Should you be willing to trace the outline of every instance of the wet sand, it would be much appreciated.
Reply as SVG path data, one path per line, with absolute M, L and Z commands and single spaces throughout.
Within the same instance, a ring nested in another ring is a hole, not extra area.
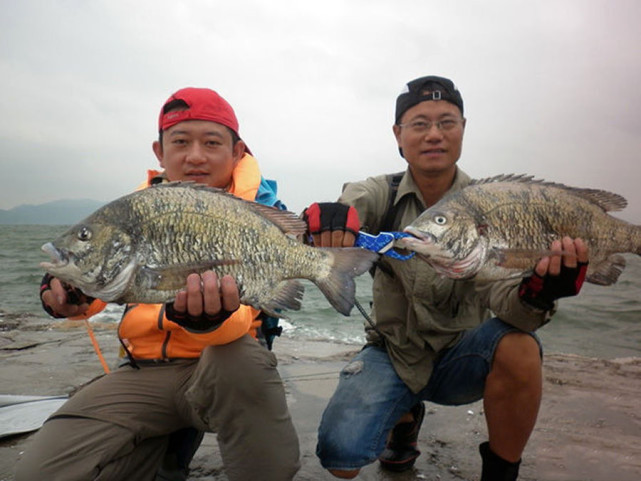
M 547 354 L 544 363 L 544 397 L 537 425 L 524 454 L 520 479 L 526 481 L 638 481 L 641 477 L 641 358 L 606 360 L 561 354 Z M 17 318 L 5 315 L 0 317 L 0 394 L 35 395 L 66 395 L 103 372 L 83 324 L 61 321 Z M 295 478 L 299 481 L 313 481 L 336 479 L 323 471 L 315 455 L 316 431 L 322 411 L 335 387 L 340 369 L 358 349 L 354 346 L 319 342 L 301 342 L 281 337 L 275 341 L 275 352 L 279 360 L 279 368 L 288 393 L 288 402 L 300 439 L 303 466 Z M 419 446 L 422 452 L 413 471 L 400 474 L 389 474 L 380 470 L 377 464 L 366 467 L 356 479 L 405 481 L 414 480 L 479 480 L 481 463 L 477 445 L 487 437 L 481 402 L 461 407 L 446 407 L 426 403 L 427 414 L 420 433 Z M 207 434 L 193 462 L 189 479 L 196 481 L 226 481 L 214 433 Z M 31 433 L 0 439 L 0 481 L 13 481 L 13 466 L 30 441 Z M 94 325 L 95 334 L 109 366 L 115 364 L 118 345 L 113 325 Z

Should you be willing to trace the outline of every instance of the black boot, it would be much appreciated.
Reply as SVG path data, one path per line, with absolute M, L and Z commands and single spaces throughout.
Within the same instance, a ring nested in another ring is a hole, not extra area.
M 414 466 L 416 458 L 420 455 L 420 451 L 416 448 L 419 431 L 425 414 L 425 408 L 423 402 L 418 402 L 410 411 L 414 417 L 413 421 L 397 424 L 393 429 L 387 443 L 386 448 L 380 456 L 379 461 L 382 467 L 388 470 L 398 472 L 409 470 Z
M 490 450 L 489 442 L 484 442 L 478 447 L 482 458 L 482 472 L 481 481 L 516 481 L 518 476 L 519 468 L 521 461 L 514 463 L 509 462 L 503 459 Z

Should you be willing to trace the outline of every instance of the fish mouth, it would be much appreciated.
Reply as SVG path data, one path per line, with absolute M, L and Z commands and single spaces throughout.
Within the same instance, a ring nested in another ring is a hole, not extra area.
M 422 241 L 431 243 L 435 243 L 436 238 L 432 233 L 424 232 L 412 226 L 409 226 L 404 229 L 404 232 Z M 398 239 L 401 240 L 403 239 Z
M 69 257 L 65 252 L 58 249 L 50 242 L 45 244 L 40 249 L 51 257 L 51 262 L 43 262 L 39 265 L 47 271 L 61 269 L 65 267 L 69 264 Z
M 461 259 L 454 257 L 452 253 L 445 249 L 437 243 L 437 238 L 433 234 L 421 231 L 411 226 L 407 226 L 403 231 L 413 237 L 405 237 L 395 241 L 395 247 L 405 248 L 410 250 L 416 252 L 417 257 L 430 264 L 437 273 L 453 279 L 465 279 L 473 277 L 477 272 L 482 264 L 484 252 L 482 246 L 476 246 L 472 252 L 465 258 Z
M 423 232 L 408 225 L 403 232 L 411 235 L 413 237 L 403 237 L 395 240 L 394 245 L 395 248 L 407 249 L 415 252 L 422 257 L 424 256 L 429 257 L 429 252 L 425 251 L 436 244 L 436 237 L 430 233 Z

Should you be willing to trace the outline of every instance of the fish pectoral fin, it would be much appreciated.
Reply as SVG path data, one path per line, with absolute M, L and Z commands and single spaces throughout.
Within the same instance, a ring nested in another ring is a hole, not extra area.
M 606 286 L 615 284 L 626 265 L 626 261 L 624 257 L 618 254 L 614 254 L 597 264 L 590 264 L 588 267 L 588 273 L 586 277 L 586 281 L 598 285 Z
M 287 280 L 279 283 L 269 296 L 271 296 L 268 302 L 261 304 L 260 309 L 270 316 L 284 318 L 283 314 L 276 312 L 281 309 L 300 310 L 304 291 L 304 287 L 298 280 Z
M 153 290 L 166 291 L 182 289 L 185 285 L 186 279 L 189 274 L 196 273 L 200 274 L 208 270 L 211 270 L 221 266 L 238 264 L 241 261 L 230 259 L 222 259 L 194 263 L 174 264 L 169 266 L 153 267 L 143 266 L 140 270 L 140 275 L 145 286 Z

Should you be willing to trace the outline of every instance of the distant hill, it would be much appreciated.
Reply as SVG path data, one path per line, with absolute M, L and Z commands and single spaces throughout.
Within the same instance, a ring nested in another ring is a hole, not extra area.
M 8 210 L 4 210 L 0 209 L 0 224 L 5 224 L 22 225 L 26 224 L 47 225 L 70 225 L 76 223 L 107 202 L 88 199 L 67 200 L 67 199 L 54 201 L 38 205 L 21 205 Z

